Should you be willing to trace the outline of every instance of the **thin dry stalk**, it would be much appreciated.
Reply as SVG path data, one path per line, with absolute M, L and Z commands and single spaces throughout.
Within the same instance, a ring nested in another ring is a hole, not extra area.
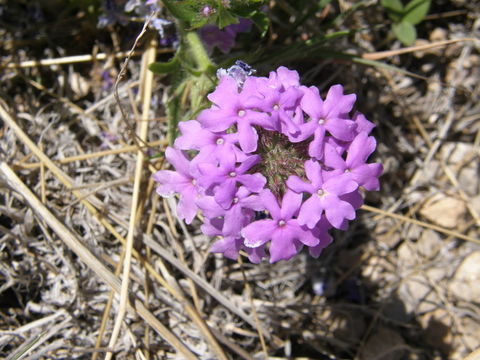
M 252 312 L 256 324 L 256 328 L 260 341 L 263 353 L 264 353 L 265 359 L 268 359 L 268 351 L 264 337 L 262 328 L 260 320 L 257 313 L 252 291 L 247 279 L 244 268 L 243 263 L 241 256 L 238 257 L 238 262 L 240 266 L 241 271 L 246 292 L 251 304 Z
M 112 155 L 120 154 L 125 153 L 136 151 L 139 149 L 137 145 L 130 145 L 115 149 L 111 149 L 103 151 L 96 152 L 83 154 L 69 157 L 62 159 L 53 161 L 56 164 L 66 164 L 77 161 L 81 161 L 91 159 Z M 43 164 L 39 162 L 29 163 L 25 163 L 23 158 L 22 161 L 14 164 L 14 168 L 16 167 L 20 167 L 24 169 L 34 169 L 39 167 Z M 140 150 L 143 150 L 148 147 L 152 147 L 165 146 L 168 142 L 165 140 L 158 140 L 147 143 L 147 146 L 140 147 Z
M 113 348 L 115 346 L 126 311 L 128 301 L 129 289 L 129 284 L 134 237 L 136 229 L 136 219 L 140 193 L 140 186 L 142 182 L 142 177 L 145 157 L 142 150 L 137 150 L 137 159 L 135 173 L 129 225 L 126 244 L 124 245 L 125 253 L 123 264 L 122 286 L 121 287 L 119 308 L 108 347 Z M 142 108 L 142 120 L 148 119 L 148 115 L 150 108 L 153 83 L 153 73 L 148 70 L 148 64 L 155 62 L 155 56 L 156 44 L 152 41 L 146 51 L 142 59 L 142 71 L 145 75 L 141 93 L 143 97 Z M 140 128 L 139 137 L 142 142 L 146 142 L 148 130 L 148 121 L 143 121 Z M 114 353 L 108 352 L 105 357 L 106 360 L 110 360 Z M 139 36 L 143 36 L 143 31 Z
M 372 53 L 364 54 L 363 53 L 362 58 L 370 60 L 379 60 L 394 56 L 413 52 L 418 51 L 423 51 L 456 43 L 461 42 L 475 41 L 475 38 L 460 38 L 462 39 L 457 39 L 441 41 L 436 42 L 428 44 L 421 45 L 408 47 L 395 50 L 391 50 Z
M 82 55 L 70 56 L 59 58 L 46 59 L 38 60 L 29 60 L 18 63 L 1 64 L 0 69 L 11 69 L 24 68 L 44 66 L 61 65 L 95 61 L 101 60 L 105 60 L 109 58 L 124 59 L 128 54 L 124 52 L 119 52 L 115 54 L 100 53 L 93 55 Z M 163 48 L 158 50 L 158 53 L 171 53 L 175 50 L 168 48 Z M 138 56 L 142 54 L 142 52 L 134 52 L 130 55 L 133 57 Z

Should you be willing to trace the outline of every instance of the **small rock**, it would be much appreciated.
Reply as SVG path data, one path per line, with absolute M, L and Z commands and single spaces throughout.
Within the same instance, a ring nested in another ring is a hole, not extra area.
M 432 230 L 428 230 L 423 231 L 417 243 L 416 242 L 416 247 L 419 253 L 423 256 L 430 259 L 435 256 L 443 245 L 443 243 L 438 233 Z
M 461 223 L 466 212 L 466 206 L 464 201 L 455 198 L 440 194 L 437 194 L 427 201 L 425 205 L 420 209 L 419 213 L 428 220 L 437 225 L 447 228 L 454 228 Z
M 447 39 L 448 33 L 448 32 L 446 29 L 437 27 L 430 33 L 429 38 L 430 41 L 433 42 L 443 41 Z
M 470 196 L 477 196 L 480 192 L 480 178 L 478 175 L 478 161 L 476 161 L 478 154 L 477 150 L 473 144 L 465 143 L 456 143 L 450 142 L 441 147 L 441 157 L 447 164 L 455 175 L 463 191 L 464 191 Z
M 375 230 L 376 235 L 377 233 L 377 238 L 380 243 L 386 245 L 390 248 L 393 248 L 397 246 L 401 239 L 399 231 L 395 231 L 391 232 L 394 228 L 397 222 L 397 221 L 391 218 L 386 217 L 379 220 L 377 224 Z
M 404 303 L 406 312 L 417 314 L 429 312 L 437 308 L 441 302 L 437 294 L 428 281 L 426 277 L 431 274 L 426 275 L 414 275 L 403 281 L 403 282 L 399 287 L 397 292 L 399 297 Z M 432 273 L 433 276 L 439 276 L 439 274 Z
M 400 267 L 410 267 L 416 264 L 417 262 L 417 257 L 418 257 L 415 253 L 414 244 L 408 241 L 405 241 L 399 246 L 398 251 L 398 262 Z
M 480 251 L 475 251 L 466 257 L 460 265 L 457 270 L 452 281 L 450 283 L 449 290 L 457 297 L 468 302 L 475 301 L 480 303 Z
M 397 360 L 404 359 L 405 351 L 405 343 L 403 338 L 395 331 L 385 327 L 381 327 L 369 337 L 361 353 L 360 358 L 363 360 L 369 360 L 373 359 L 380 360 Z

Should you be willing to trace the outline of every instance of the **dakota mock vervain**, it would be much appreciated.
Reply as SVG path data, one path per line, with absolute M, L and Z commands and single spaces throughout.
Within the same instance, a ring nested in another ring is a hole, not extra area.
M 180 123 L 181 136 L 176 139 L 173 147 L 168 147 L 164 156 L 175 170 L 160 170 L 153 177 L 159 184 L 157 191 L 162 196 L 179 195 L 177 212 L 189 225 L 200 210 L 203 215 L 202 232 L 217 239 L 210 250 L 236 260 L 240 250 L 245 250 L 251 262 L 257 263 L 266 257 L 271 262 L 290 259 L 305 246 L 315 258 L 333 241 L 328 231 L 333 228 L 345 230 L 349 221 L 355 218 L 355 212 L 363 203 L 360 187 L 367 191 L 378 190 L 382 164 L 368 163 L 367 159 L 376 148 L 376 140 L 369 135 L 374 125 L 358 112 L 351 114 L 356 98 L 354 94 L 344 95 L 342 85 L 333 85 L 323 100 L 317 88 L 301 86 L 297 72 L 281 67 L 266 77 L 257 77 L 245 63 L 239 62 L 231 68 L 219 72 L 219 85 L 208 97 L 213 105 L 200 113 L 197 119 Z

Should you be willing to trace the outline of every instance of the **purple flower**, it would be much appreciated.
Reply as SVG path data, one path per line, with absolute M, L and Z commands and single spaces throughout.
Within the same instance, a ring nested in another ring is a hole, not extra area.
M 205 17 L 210 17 L 214 12 L 215 14 L 215 9 L 207 5 L 203 7 L 201 11 L 201 15 Z
M 275 127 L 270 121 L 268 114 L 256 110 L 249 106 L 248 100 L 254 96 L 255 87 L 254 82 L 251 78 L 247 79 L 241 91 L 238 91 L 237 81 L 230 77 L 222 77 L 216 90 L 207 97 L 215 105 L 209 109 L 204 110 L 197 118 L 204 127 L 214 132 L 224 131 L 234 125 L 238 126 L 238 133 L 240 146 L 243 151 L 247 153 L 255 151 L 257 147 L 258 137 L 257 131 L 255 125 L 272 129 Z
M 254 248 L 249 248 L 244 245 L 244 240 L 240 235 L 236 236 L 229 235 L 224 237 L 222 230 L 223 219 L 215 219 L 213 220 L 207 220 L 201 228 L 203 233 L 208 236 L 214 236 L 218 239 L 211 245 L 210 251 L 216 253 L 222 253 L 226 257 L 235 260 L 238 256 L 240 250 L 246 251 L 250 261 L 253 263 L 259 263 L 265 256 L 265 246 L 261 246 Z
M 325 145 L 325 165 L 342 171 L 350 174 L 351 179 L 355 181 L 359 186 L 363 186 L 367 190 L 379 190 L 379 184 L 378 177 L 381 173 L 383 169 L 381 164 L 375 163 L 367 164 L 366 162 L 371 153 L 376 149 L 376 142 L 374 138 L 368 136 L 366 132 L 360 132 L 351 143 L 345 160 L 343 158 L 336 150 L 335 148 L 328 144 Z
M 332 226 L 340 228 L 344 219 L 354 220 L 355 216 L 355 210 L 351 204 L 341 199 L 340 196 L 352 192 L 357 189 L 358 185 L 354 182 L 348 174 L 340 174 L 327 177 L 327 173 L 322 171 L 319 163 L 313 160 L 307 160 L 305 164 L 306 175 L 310 183 L 306 183 L 297 176 L 291 176 L 287 181 L 287 186 L 292 190 L 298 193 L 309 193 L 311 195 L 303 204 L 298 217 L 298 222 L 302 225 L 307 225 L 311 230 L 315 227 L 319 221 L 323 212 Z
M 199 152 L 194 160 L 196 163 L 203 162 L 225 161 L 224 157 L 232 153 L 235 154 L 236 161 L 240 162 L 246 160 L 246 155 L 234 144 L 238 143 L 238 134 L 222 132 L 215 133 L 207 129 L 203 128 L 199 122 L 195 120 L 181 122 L 179 126 L 182 135 L 175 140 L 174 146 L 179 149 L 184 150 L 198 150 Z
M 207 190 L 213 187 L 214 198 L 219 205 L 226 209 L 230 207 L 235 196 L 237 184 L 243 184 L 250 192 L 258 192 L 262 190 L 266 182 L 265 176 L 257 173 L 251 174 L 246 173 L 250 168 L 260 161 L 260 157 L 256 155 L 249 156 L 241 163 L 237 167 L 234 155 L 226 153 L 219 166 L 209 163 L 204 163 L 197 165 L 202 176 L 199 180 L 201 185 Z
M 213 51 L 214 47 L 218 47 L 224 54 L 228 53 L 232 49 L 235 44 L 235 40 L 238 33 L 249 32 L 252 24 L 251 20 L 247 19 L 241 18 L 238 24 L 233 24 L 226 26 L 223 30 L 214 25 L 206 25 L 202 27 L 199 31 L 200 36 L 205 45 L 210 52 Z
M 185 220 L 186 224 L 190 224 L 195 216 L 198 208 L 195 201 L 199 193 L 197 183 L 195 172 L 183 151 L 168 147 L 165 153 L 167 161 L 174 166 L 175 171 L 167 170 L 160 170 L 154 174 L 154 180 L 160 184 L 157 188 L 157 193 L 162 196 L 167 197 L 171 196 L 175 193 L 180 194 L 180 199 L 177 211 L 180 218 Z
M 307 88 L 301 102 L 301 107 L 310 117 L 310 121 L 303 126 L 301 140 L 313 135 L 315 136 L 309 147 L 309 155 L 319 160 L 323 159 L 323 146 L 327 130 L 335 139 L 346 141 L 351 141 L 355 134 L 355 122 L 349 119 L 347 115 L 351 110 L 357 96 L 353 94 L 347 95 L 343 95 L 343 88 L 340 84 L 330 87 L 325 101 L 322 100 L 319 94 L 318 88 L 313 87 Z
M 268 190 L 266 190 L 260 195 L 264 205 L 269 212 L 272 218 L 271 220 L 261 220 L 253 222 L 244 228 L 241 233 L 245 240 L 245 245 L 253 248 L 264 245 L 266 242 L 271 240 L 270 251 L 270 262 L 275 262 L 281 260 L 287 260 L 294 256 L 303 245 L 315 247 L 319 244 L 319 239 L 315 237 L 311 231 L 305 227 L 302 227 L 294 216 L 296 216 L 302 203 L 302 195 L 289 191 L 284 195 L 281 207 L 278 205 L 276 197 Z
M 239 236 L 241 229 L 246 221 L 248 225 L 254 214 L 253 210 L 258 211 L 265 209 L 264 208 L 258 195 L 254 195 L 246 187 L 241 186 L 236 193 L 229 208 L 225 209 L 211 196 L 204 196 L 197 201 L 197 204 L 202 211 L 204 215 L 211 219 L 222 217 L 224 221 L 222 227 L 222 235 Z
M 266 257 L 272 262 L 289 259 L 306 247 L 312 257 L 317 257 L 332 241 L 331 228 L 346 230 L 350 220 L 355 219 L 355 211 L 363 205 L 363 198 L 360 187 L 368 191 L 380 189 L 378 178 L 383 170 L 381 164 L 366 162 L 377 146 L 375 139 L 369 134 L 375 126 L 360 113 L 350 114 L 355 101 L 355 95 L 344 95 L 342 86 L 332 86 L 323 101 L 317 89 L 301 86 L 297 72 L 281 67 L 266 77 L 257 77 L 249 66 L 239 61 L 235 66 L 218 72 L 220 80 L 216 90 L 207 96 L 212 103 L 211 107 L 202 111 L 196 119 L 178 124 L 181 134 L 176 140 L 173 148 L 167 148 L 166 157 L 176 170 L 160 170 L 153 177 L 159 183 L 158 193 L 164 196 L 179 194 L 178 215 L 190 223 L 197 212 L 202 212 L 202 233 L 216 238 L 210 251 L 221 253 L 228 258 L 236 259 L 242 250 L 254 264 Z

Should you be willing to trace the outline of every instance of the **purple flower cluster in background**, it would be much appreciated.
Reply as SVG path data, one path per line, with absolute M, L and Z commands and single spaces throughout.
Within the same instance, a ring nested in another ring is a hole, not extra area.
M 159 184 L 157 191 L 162 196 L 179 195 L 177 214 L 189 224 L 200 210 L 203 215 L 202 233 L 218 238 L 210 249 L 232 259 L 237 258 L 240 250 L 244 250 L 252 262 L 257 263 L 267 256 L 271 262 L 290 259 L 305 246 L 315 258 L 333 241 L 328 231 L 333 228 L 345 230 L 349 221 L 355 218 L 355 212 L 363 203 L 361 188 L 370 191 L 379 189 L 378 178 L 382 171 L 382 164 L 366 162 L 376 147 L 376 140 L 369 135 L 374 125 L 358 112 L 351 114 L 356 98 L 354 94 L 344 95 L 342 85 L 333 85 L 323 100 L 317 88 L 301 86 L 297 72 L 281 67 L 267 77 L 252 76 L 248 67 L 248 75 L 239 76 L 238 71 L 223 71 L 217 89 L 208 96 L 213 105 L 200 113 L 197 119 L 180 123 L 181 136 L 166 151 L 166 158 L 175 170 L 160 170 L 153 177 Z M 239 61 L 236 67 L 245 68 Z
M 224 54 L 228 53 L 232 49 L 235 44 L 235 40 L 238 33 L 249 32 L 253 23 L 250 19 L 240 18 L 239 23 L 226 26 L 223 30 L 214 25 L 205 25 L 199 30 L 199 34 L 202 40 L 206 47 L 210 52 L 213 51 L 214 47 L 218 47 Z

